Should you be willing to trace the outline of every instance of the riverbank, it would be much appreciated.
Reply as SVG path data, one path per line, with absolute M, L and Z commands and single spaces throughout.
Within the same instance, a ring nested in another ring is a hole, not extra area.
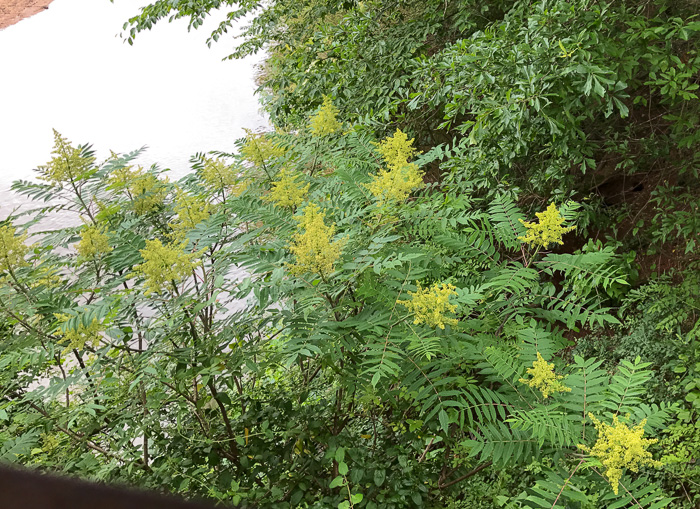
M 0 6 L 0 30 L 12 25 L 26 18 L 34 15 L 47 9 L 52 0 L 4 0 Z

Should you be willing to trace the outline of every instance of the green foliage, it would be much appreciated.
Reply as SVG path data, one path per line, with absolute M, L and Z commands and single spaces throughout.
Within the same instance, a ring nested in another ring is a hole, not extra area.
M 171 183 L 158 168 L 134 168 L 136 152 L 97 163 L 89 146 L 74 147 L 56 132 L 55 158 L 38 170 L 41 183 L 17 182 L 13 190 L 45 206 L 10 217 L 0 227 L 0 459 L 106 480 L 119 480 L 246 507 L 572 507 L 581 508 L 658 507 L 695 504 L 697 422 L 700 388 L 698 337 L 698 271 L 693 262 L 697 231 L 699 25 L 691 2 L 491 1 L 226 1 L 176 2 L 158 0 L 127 23 L 129 41 L 161 19 L 187 17 L 196 29 L 213 8 L 233 8 L 210 39 L 218 40 L 233 23 L 248 16 L 236 57 L 266 48 L 268 56 L 259 81 L 276 132 L 247 134 L 234 153 L 192 158 L 192 174 Z M 686 269 L 641 280 L 656 253 L 677 253 L 674 263 Z M 630 432 L 645 452 L 623 460 L 609 453 Z M 49 228 L 42 221 L 59 209 L 83 225 Z
M 486 207 L 472 201 L 444 199 L 441 192 L 423 192 L 381 214 L 361 186 L 381 167 L 368 134 L 353 130 L 329 141 L 328 153 L 314 153 L 318 138 L 310 132 L 274 136 L 279 150 L 274 158 L 243 161 L 245 153 L 229 162 L 243 169 L 239 179 L 252 182 L 241 195 L 224 186 L 207 196 L 208 172 L 196 172 L 173 184 L 154 173 L 128 173 L 131 156 L 117 157 L 89 169 L 64 205 L 92 222 L 94 232 L 110 232 L 87 264 L 82 253 L 52 251 L 54 243 L 67 244 L 87 227 L 54 229 L 39 236 L 34 250 L 8 260 L 9 283 L 2 287 L 2 313 L 9 327 L 0 359 L 10 370 L 3 388 L 3 415 L 10 424 L 3 440 L 4 458 L 105 479 L 123 479 L 245 505 L 346 505 L 400 507 L 433 503 L 474 463 L 514 468 L 555 453 L 557 468 L 571 469 L 571 487 L 598 482 L 602 475 L 591 468 L 576 468 L 579 443 L 593 445 L 594 431 L 588 412 L 605 419 L 627 415 L 633 424 L 646 419 L 648 432 L 660 429 L 672 407 L 645 404 L 643 386 L 650 375 L 645 363 L 623 361 L 613 376 L 599 368 L 601 362 L 577 357 L 569 367 L 554 355 L 566 345 L 563 327 L 615 322 L 598 291 L 623 280 L 610 249 L 573 254 L 531 253 L 518 241 L 521 212 L 505 194 Z M 308 185 L 296 222 L 285 209 L 262 200 L 279 180 L 256 179 L 260 174 L 281 175 L 293 164 Z M 545 393 L 524 383 L 525 370 L 537 361 L 553 367 L 571 393 Z M 132 205 L 142 198 L 115 184 L 120 175 L 152 176 L 158 187 L 147 212 Z M 548 467 L 532 478 L 535 494 L 555 472 Z M 37 188 L 19 183 L 14 188 L 31 196 Z M 576 500 L 575 490 L 566 488 L 561 495 Z M 61 268 L 46 277 L 47 266 Z M 37 446 L 43 432 L 47 446 Z

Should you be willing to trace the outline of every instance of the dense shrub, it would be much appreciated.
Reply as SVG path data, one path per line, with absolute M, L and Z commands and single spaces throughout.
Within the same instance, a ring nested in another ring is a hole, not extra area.
M 261 78 L 261 92 L 276 129 L 240 139 L 237 153 L 193 157 L 191 175 L 171 183 L 159 168 L 134 168 L 135 152 L 97 163 L 87 146 L 75 147 L 57 133 L 53 160 L 38 170 L 43 183 L 18 182 L 13 189 L 47 206 L 9 218 L 0 228 L 0 312 L 4 325 L 0 354 L 0 458 L 105 480 L 122 480 L 248 507 L 692 507 L 697 501 L 697 407 L 699 400 L 696 258 L 698 30 L 691 3 L 563 1 L 519 2 L 372 1 L 170 2 L 159 0 L 130 21 L 130 38 L 166 16 L 188 16 L 194 28 L 215 6 L 236 6 L 228 22 L 253 15 L 237 55 L 265 48 L 269 54 Z M 60 209 L 84 224 L 36 233 L 44 218 Z

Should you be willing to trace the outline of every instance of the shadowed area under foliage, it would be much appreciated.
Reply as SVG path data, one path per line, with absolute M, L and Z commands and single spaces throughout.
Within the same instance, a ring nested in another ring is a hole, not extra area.
M 27 470 L 20 470 L 0 467 L 0 492 L 3 498 L 2 507 L 6 509 L 146 509 L 206 509 L 212 506 L 185 502 L 172 497 L 166 497 L 144 492 L 130 491 L 115 487 L 111 487 L 31 472 Z

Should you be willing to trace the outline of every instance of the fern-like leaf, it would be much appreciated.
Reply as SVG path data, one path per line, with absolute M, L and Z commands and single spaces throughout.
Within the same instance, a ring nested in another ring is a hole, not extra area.
M 488 210 L 489 219 L 493 225 L 498 241 L 502 244 L 509 250 L 517 249 L 521 245 L 521 241 L 517 238 L 525 235 L 526 231 L 519 219 L 523 218 L 523 214 L 520 209 L 508 195 L 502 194 L 495 198 L 491 203 Z

